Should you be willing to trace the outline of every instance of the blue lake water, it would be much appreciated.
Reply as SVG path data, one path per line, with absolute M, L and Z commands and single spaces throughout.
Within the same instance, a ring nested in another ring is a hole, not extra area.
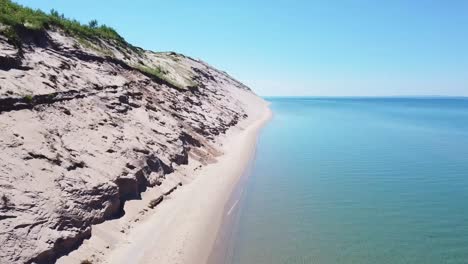
M 457 98 L 270 98 L 274 117 L 261 133 L 251 174 L 246 183 L 240 205 L 239 220 L 235 230 L 231 263 L 240 264 L 310 263 L 329 264 L 352 263 L 356 264 L 443 263 L 468 263 L 468 99 Z

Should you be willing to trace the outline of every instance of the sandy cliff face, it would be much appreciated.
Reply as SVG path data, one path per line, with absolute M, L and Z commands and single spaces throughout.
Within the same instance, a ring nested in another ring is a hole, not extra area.
M 202 62 L 174 53 L 155 53 L 131 47 L 123 47 L 107 41 L 90 42 L 74 39 L 57 30 L 30 34 L 21 34 L 23 45 L 18 49 L 0 35 L 0 242 L 0 263 L 50 263 L 75 248 L 91 234 L 92 225 L 121 216 L 124 201 L 137 198 L 148 188 L 158 186 L 177 171 L 178 166 L 194 159 L 202 164 L 212 162 L 219 154 L 214 143 L 217 137 L 246 117 L 245 103 L 239 93 L 255 95 L 246 87 L 226 74 L 213 68 Z

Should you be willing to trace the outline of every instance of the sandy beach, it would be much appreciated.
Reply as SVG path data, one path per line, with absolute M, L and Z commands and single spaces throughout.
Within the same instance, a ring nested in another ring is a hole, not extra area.
M 174 52 L 155 52 L 135 47 L 126 42 L 117 43 L 103 36 L 95 38 L 84 46 L 76 36 L 60 28 L 40 28 L 41 40 L 36 39 L 31 43 L 31 31 L 21 37 L 21 43 L 28 43 L 27 51 L 13 44 L 0 34 L 0 58 L 8 62 L 0 72 L 0 151 L 0 218 L 1 222 L 0 243 L 0 263 L 7 263 L 203 263 L 207 260 L 223 220 L 225 206 L 253 154 L 258 130 L 269 117 L 268 104 L 248 87 L 225 72 L 215 68 L 202 60 Z M 44 19 L 53 19 L 46 14 L 10 3 L 10 7 L 20 13 L 34 13 Z M 124 41 L 117 32 L 113 35 Z
M 239 91 L 247 104 L 248 118 L 230 130 L 216 142 L 215 147 L 222 152 L 212 164 L 204 165 L 192 161 L 172 175 L 159 188 L 151 188 L 143 194 L 141 200 L 128 201 L 125 205 L 125 215 L 121 218 L 105 222 L 99 225 L 93 226 L 91 239 L 85 241 L 78 249 L 59 259 L 56 263 L 79 263 L 87 259 L 93 263 L 110 263 L 114 264 L 125 263 L 162 263 L 166 264 L 179 263 L 206 263 L 216 240 L 227 207 L 236 207 L 235 201 L 231 206 L 227 204 L 231 194 L 253 156 L 255 149 L 258 132 L 272 115 L 267 102 L 249 93 Z M 148 205 L 163 193 L 165 199 L 151 210 Z
M 389 1 L 377 4 L 371 1 L 289 1 L 256 1 L 58 1 L 0 0 L 0 264 L 283 264 L 287 263 L 376 264 L 439 263 L 468 264 L 468 1 Z

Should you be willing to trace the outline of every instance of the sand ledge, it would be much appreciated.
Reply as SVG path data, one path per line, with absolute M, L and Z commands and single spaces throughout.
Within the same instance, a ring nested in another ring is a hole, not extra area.
M 161 188 L 151 189 L 143 194 L 142 200 L 126 202 L 125 210 L 126 214 L 121 218 L 93 226 L 92 237 L 84 242 L 80 248 L 59 259 L 56 263 L 79 263 L 84 260 L 89 260 L 95 263 L 157 263 L 171 264 L 176 263 L 206 263 L 215 242 L 225 211 L 225 207 L 230 195 L 253 155 L 259 130 L 268 120 L 271 116 L 271 112 L 266 102 L 255 96 L 247 94 L 239 94 L 247 103 L 248 118 L 229 131 L 224 137 L 217 141 L 224 154 L 217 158 L 217 162 L 204 166 L 192 160 L 165 181 Z M 164 200 L 153 209 L 148 208 L 148 204 L 162 196 Z M 176 186 L 177 190 L 168 194 Z

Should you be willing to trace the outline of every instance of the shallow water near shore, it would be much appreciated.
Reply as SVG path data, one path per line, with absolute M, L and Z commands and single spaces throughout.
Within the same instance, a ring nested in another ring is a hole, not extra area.
M 381 263 L 466 263 L 468 259 L 468 99 L 460 98 L 269 98 L 274 117 L 261 133 L 252 170 L 244 186 L 237 225 L 234 232 L 229 263 L 239 264 L 312 263 L 329 264 L 350 263 L 370 264 Z

